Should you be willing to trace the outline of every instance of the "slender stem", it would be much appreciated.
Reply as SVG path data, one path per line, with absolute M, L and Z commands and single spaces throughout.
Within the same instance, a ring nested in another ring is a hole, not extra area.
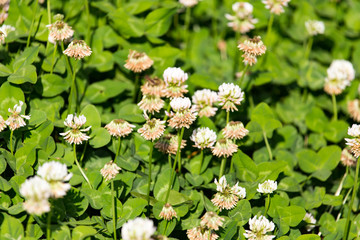
M 119 155 L 121 147 L 122 141 L 121 137 L 119 137 L 119 142 L 118 149 L 117 149 L 114 161 L 116 160 Z
M 342 178 L 336 191 L 334 195 L 335 196 L 339 196 L 342 190 L 343 186 L 343 184 L 347 176 L 348 172 L 348 167 L 347 165 L 346 170 Z M 328 212 L 329 213 L 331 213 L 334 207 L 335 206 L 331 206 Z
M 77 96 L 75 80 L 76 78 L 76 72 L 77 62 L 75 59 L 75 66 L 73 66 L 73 68 L 72 82 L 69 98 L 68 115 L 71 112 L 72 108 L 73 97 L 74 99 L 75 97 L 75 111 L 77 107 Z M 74 95 L 76 96 L 73 96 Z
M 135 73 L 135 86 L 133 98 L 133 102 L 136 103 L 137 103 L 138 97 L 139 87 L 140 83 L 139 83 L 140 81 L 139 74 Z
M 37 13 L 38 3 L 39 5 L 38 1 L 35 1 L 34 12 L 34 13 L 31 24 L 28 37 L 27 40 L 26 48 L 27 47 L 31 46 L 30 45 L 31 35 L 32 33 L 35 20 L 36 15 L 37 17 Z
M 89 43 L 90 43 L 90 38 L 89 40 L 90 36 L 90 16 L 89 5 L 89 1 L 87 0 L 85 0 L 85 8 L 87 16 L 87 27 L 86 42 Z
M 51 23 L 51 7 L 50 0 L 47 0 L 47 6 L 48 20 L 50 26 Z
M 272 29 L 272 27 L 274 19 L 274 14 L 271 14 L 270 17 L 267 28 L 267 30 L 265 42 L 267 46 L 270 45 L 270 36 Z
M 148 181 L 147 198 L 148 204 L 148 208 L 150 205 L 150 195 L 151 181 L 152 165 L 152 159 L 153 147 L 153 143 L 151 140 L 150 145 L 149 162 L 149 168 Z
M 213 16 L 212 19 L 212 26 L 213 36 L 216 41 L 217 39 L 217 34 L 218 36 L 217 29 L 217 23 L 218 19 L 217 16 Z M 214 1 L 214 4 L 213 9 L 215 15 L 218 11 L 217 6 L 217 1 Z
M 200 164 L 198 174 L 200 175 L 201 174 L 201 170 L 203 162 L 204 156 L 203 149 L 201 149 L 200 158 Z
M 84 147 L 82 154 L 79 160 L 80 164 L 81 163 L 85 155 L 86 150 L 88 145 L 88 141 L 86 141 Z
M 220 170 L 219 174 L 219 178 L 221 178 L 223 175 L 226 165 L 227 158 L 225 157 L 224 157 L 221 162 Z
M 11 130 L 10 137 L 10 149 L 12 156 L 13 154 L 13 132 L 15 131 Z
M 168 112 L 169 114 L 171 106 L 169 102 L 166 112 Z M 169 116 L 165 114 L 165 117 L 164 115 L 163 121 L 165 121 L 166 122 L 168 117 Z
M 185 44 L 186 56 L 188 56 L 189 52 L 189 41 L 190 37 L 189 39 L 190 34 L 189 33 L 189 29 L 191 17 L 191 8 L 189 7 L 186 8 L 185 19 L 185 23 L 184 34 L 185 40 L 184 38 Z
M 181 172 L 182 165 L 181 156 L 181 142 L 183 137 L 184 129 L 183 127 L 181 130 L 181 134 L 179 139 L 178 140 L 178 149 L 177 149 L 179 153 L 178 155 L 177 153 L 178 161 L 178 169 L 180 174 Z
M 84 172 L 81 167 L 77 159 L 76 152 L 76 144 L 73 144 L 73 149 L 75 162 L 81 173 L 84 178 L 89 185 L 92 190 L 93 188 L 89 180 Z
M 235 47 L 234 49 L 235 53 L 233 65 L 233 73 L 232 71 L 234 82 L 236 79 L 236 73 L 238 69 L 239 61 L 239 57 L 240 53 L 238 48 L 238 44 L 240 37 L 240 32 L 236 31 L 235 36 Z
M 53 72 L 53 70 L 55 63 L 55 57 L 57 49 L 57 42 L 55 42 L 53 54 L 52 61 L 51 69 L 50 74 L 54 73 Z
M 349 196 L 353 189 L 351 187 L 346 194 L 343 201 L 342 200 L 342 204 L 341 206 L 338 214 L 336 220 L 337 221 L 340 219 L 342 210 L 344 206 L 347 201 L 347 200 L 349 197 Z
M 249 66 L 249 64 L 246 64 L 244 69 L 242 73 L 242 75 L 239 82 L 239 87 L 241 87 L 242 83 L 243 80 L 245 76 Z
M 71 76 L 72 74 L 72 72 L 68 57 L 66 57 L 68 56 L 64 54 L 66 65 L 68 73 L 68 76 Z M 65 48 L 64 50 L 64 44 L 62 40 L 61 43 L 62 52 L 64 52 Z
M 113 219 L 113 232 L 114 240 L 118 239 L 117 238 L 116 235 L 116 218 L 117 220 L 116 215 L 115 200 L 116 198 L 114 188 L 114 180 L 112 180 L 111 183 L 111 189 L 112 199 L 112 203 Z
M 349 204 L 349 208 L 347 217 L 346 222 L 344 234 L 345 233 L 343 240 L 347 240 L 348 238 L 350 227 L 350 218 L 352 210 L 352 208 L 354 201 L 356 195 L 358 190 L 358 182 L 359 172 L 360 160 L 358 159 L 357 158 L 356 173 L 355 171 L 354 185 L 352 194 L 350 203 Z
M 170 168 L 172 164 L 171 158 L 171 154 L 169 152 L 168 157 L 168 161 Z
M 50 240 L 51 238 L 51 209 L 49 213 L 48 212 L 47 223 L 47 240 Z
M 308 59 L 309 57 L 310 52 L 311 52 L 313 41 L 313 37 L 310 37 L 307 43 L 306 49 L 305 52 L 305 58 Z
M 209 229 L 208 234 L 208 240 L 211 240 L 211 229 Z
M 265 203 L 265 212 L 264 216 L 266 217 L 267 213 L 270 203 L 270 194 L 267 194 L 267 197 Z
M 33 216 L 31 215 L 29 215 L 26 228 L 26 236 L 29 237 L 33 237 L 32 230 L 29 228 L 31 228 L 31 224 L 33 221 Z
M 266 132 L 267 131 L 263 130 L 263 136 L 266 146 L 269 156 L 270 160 L 274 159 L 273 158 L 273 157 L 270 145 L 269 144 L 266 134 Z
M 163 235 L 167 235 L 166 234 L 168 228 L 168 225 L 169 221 L 166 221 L 166 224 L 164 230 Z
M 337 109 L 336 97 L 335 94 L 332 94 L 332 98 L 333 110 L 333 118 L 336 122 L 338 118 Z

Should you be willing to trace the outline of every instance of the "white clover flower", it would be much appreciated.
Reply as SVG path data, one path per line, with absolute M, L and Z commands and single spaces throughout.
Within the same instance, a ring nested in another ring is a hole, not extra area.
M 139 217 L 132 220 L 130 220 L 122 226 L 121 235 L 123 239 L 124 240 L 150 240 L 152 235 L 155 233 L 156 229 L 154 226 L 153 221 L 146 218 L 141 218 Z
M 309 35 L 314 36 L 320 34 L 324 34 L 325 30 L 325 26 L 323 22 L 321 21 L 313 20 L 309 20 L 305 22 L 305 26 L 307 31 L 308 31 Z
M 107 129 L 110 135 L 116 137 L 125 137 L 131 133 L 136 126 L 132 124 L 131 124 L 126 121 L 122 119 L 114 119 L 108 124 L 103 128 Z
M 166 86 L 173 84 L 177 84 L 179 86 L 183 83 L 188 79 L 188 74 L 184 72 L 181 68 L 171 67 L 169 67 L 164 71 L 163 76 Z
M 203 116 L 210 117 L 215 115 L 218 108 L 214 108 L 213 105 L 218 101 L 218 97 L 217 93 L 208 89 L 202 89 L 204 90 L 199 90 L 195 92 L 192 98 L 192 100 L 194 104 L 194 109 L 198 112 L 200 117 Z
M 67 191 L 71 188 L 71 184 L 65 182 L 70 180 L 72 176 L 72 173 L 68 173 L 67 167 L 66 164 L 63 164 L 59 162 L 53 161 L 49 162 L 47 162 L 40 166 L 37 172 L 37 174 L 49 183 L 51 187 L 51 195 L 55 198 L 59 198 L 65 196 Z
M 245 18 L 253 13 L 253 5 L 247 2 L 235 2 L 232 6 L 232 10 L 235 12 L 237 17 L 241 18 Z
M 288 2 L 290 2 L 290 0 L 262 0 L 262 3 L 264 3 L 266 8 L 271 10 L 270 11 L 270 12 L 275 14 L 279 15 L 284 12 L 284 7 L 288 6 Z
M 47 199 L 51 196 L 51 186 L 47 181 L 43 179 L 38 176 L 33 177 L 28 179 L 21 185 L 20 190 L 20 194 L 26 199 L 23 205 L 24 209 L 30 214 L 40 215 L 46 212 L 50 212 L 50 204 Z
M 242 103 L 240 102 L 244 100 L 244 92 L 242 92 L 240 87 L 231 83 L 223 83 L 223 84 L 219 86 L 219 92 L 218 94 L 220 103 L 218 104 L 224 107 L 221 108 L 227 110 L 227 112 L 231 110 L 231 111 L 238 110 L 236 106 L 234 105 L 239 105 Z
M 228 210 L 234 208 L 239 200 L 239 198 L 243 200 L 246 196 L 246 189 L 239 186 L 238 185 L 238 181 L 234 186 L 230 187 L 227 183 L 225 176 L 223 176 L 219 179 L 219 183 L 216 178 L 214 181 L 217 187 L 217 192 L 211 201 L 214 205 L 218 207 L 221 212 L 224 208 Z
M 207 127 L 205 128 L 199 128 L 194 130 L 193 133 L 190 138 L 195 144 L 194 147 L 200 148 L 201 149 L 208 148 L 212 148 L 216 141 L 217 136 L 215 132 Z
M 255 216 L 249 220 L 249 224 L 250 230 L 246 230 L 245 229 L 246 233 L 244 233 L 245 238 L 249 239 L 250 240 L 260 240 L 258 239 L 265 240 L 270 240 L 274 238 L 276 236 L 272 235 L 266 235 L 267 232 L 269 232 L 273 231 L 275 227 L 274 223 L 270 221 L 263 216 L 259 217 Z
M 270 193 L 274 192 L 277 188 L 277 182 L 272 180 L 267 180 L 263 183 L 258 185 L 258 187 L 257 191 L 260 193 L 270 194 Z
M 91 138 L 82 132 L 86 132 L 90 130 L 91 126 L 88 127 L 83 129 L 79 129 L 86 123 L 86 118 L 83 114 L 78 117 L 73 115 L 74 114 L 69 114 L 65 120 L 63 124 L 71 129 L 63 133 L 60 133 L 61 136 L 64 136 L 64 139 L 71 144 L 73 143 L 76 144 L 82 144 L 82 141 L 85 141 L 90 139 Z
M 169 113 L 167 111 L 166 114 L 171 118 L 167 121 L 169 122 L 169 126 L 176 129 L 184 127 L 189 128 L 191 124 L 195 121 L 197 114 L 196 110 L 193 108 L 191 108 L 191 102 L 189 98 L 185 97 L 186 98 L 182 98 L 178 97 L 180 98 L 175 98 L 171 100 L 170 105 L 174 111 Z
M 214 183 L 215 183 L 217 187 L 216 190 L 219 192 L 224 192 L 227 187 L 228 186 L 227 181 L 225 176 L 223 176 L 219 179 L 219 183 L 215 177 Z
M 27 126 L 24 120 L 25 119 L 29 120 L 30 119 L 30 115 L 20 115 L 22 108 L 23 102 L 21 101 L 19 101 L 19 105 L 17 104 L 11 109 L 9 108 L 8 110 L 11 114 L 7 120 L 5 121 L 6 125 L 8 125 L 11 130 L 13 131 L 21 127 Z
M 186 97 L 182 98 L 183 97 L 177 97 L 179 98 L 175 98 L 170 101 L 170 105 L 172 109 L 176 112 L 183 111 L 191 108 L 191 103 L 190 99 Z
M 360 135 L 360 125 L 356 124 L 353 124 L 352 126 L 348 128 L 348 135 L 352 136 L 353 137 L 359 137 Z
M 16 30 L 13 26 L 7 25 L 3 24 L 5 25 L 3 25 L 0 27 L 0 31 L 2 31 L 5 35 L 6 36 L 11 32 Z
M 327 70 L 328 77 L 332 79 L 333 78 L 344 79 L 348 81 L 350 81 L 354 80 L 355 76 L 355 71 L 353 67 L 352 63 L 346 60 L 333 60 L 330 66 Z
M 198 4 L 199 0 L 179 0 L 180 3 L 186 7 L 192 7 Z
M 112 161 L 109 161 L 111 162 L 105 164 L 103 168 L 100 170 L 101 174 L 105 179 L 105 181 L 109 181 L 115 178 L 121 168 L 117 166 L 117 164 Z
M 306 213 L 303 219 L 307 224 L 306 229 L 309 232 L 314 228 L 317 221 L 316 220 L 311 213 Z
M 5 129 L 7 125 L 6 126 L 6 122 L 0 114 L 0 132 L 1 132 Z
M 165 121 L 161 121 L 160 119 L 156 119 L 156 118 L 149 119 L 149 118 L 145 111 L 144 114 L 144 118 L 147 120 L 143 127 L 138 129 L 138 133 L 140 133 L 142 137 L 143 137 L 147 140 L 155 141 L 156 140 L 160 138 L 163 134 L 165 130 Z
M 234 194 L 238 196 L 242 199 L 244 199 L 246 196 L 246 189 L 242 187 L 238 186 L 238 181 L 233 187 L 232 186 L 230 191 Z

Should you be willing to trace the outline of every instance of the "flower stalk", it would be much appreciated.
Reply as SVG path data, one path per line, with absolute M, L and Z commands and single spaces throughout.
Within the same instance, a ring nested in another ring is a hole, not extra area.
M 148 208 L 150 205 L 150 197 L 151 181 L 152 165 L 152 160 L 153 148 L 154 144 L 152 140 L 150 143 L 149 163 L 149 168 L 148 181 L 147 198 L 148 204 Z
M 90 182 L 85 173 L 81 167 L 77 159 L 76 152 L 76 144 L 73 144 L 74 159 L 76 164 L 80 171 L 82 175 L 86 181 L 89 185 L 92 190 L 93 188 Z
M 114 188 L 114 180 L 112 180 L 111 183 L 111 188 L 112 200 L 112 204 L 113 220 L 113 234 L 114 240 L 118 239 L 117 238 L 116 229 L 117 222 L 116 221 L 117 218 L 116 217 L 116 209 L 115 202 L 116 198 Z

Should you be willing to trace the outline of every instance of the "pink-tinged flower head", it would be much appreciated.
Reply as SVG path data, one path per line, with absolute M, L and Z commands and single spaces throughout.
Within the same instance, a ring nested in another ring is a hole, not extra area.
M 51 187 L 49 183 L 45 180 L 38 176 L 36 176 L 26 180 L 20 187 L 20 194 L 25 197 L 25 201 L 23 204 L 24 209 L 30 214 L 41 215 L 45 213 L 50 211 L 50 204 L 48 200 L 51 195 Z
M 115 178 L 121 168 L 117 166 L 117 164 L 112 161 L 109 161 L 111 162 L 105 164 L 104 166 L 100 171 L 101 175 L 105 178 L 105 181 L 109 181 Z
M 229 139 L 222 139 L 216 142 L 214 149 L 213 147 L 212 150 L 212 154 L 218 157 L 228 157 L 233 155 L 238 149 L 237 145 L 233 143 L 233 141 Z
M 185 85 L 185 82 L 188 78 L 188 74 L 184 72 L 181 68 L 171 67 L 169 67 L 164 71 L 163 76 L 166 87 L 165 90 L 165 96 L 169 98 L 183 97 L 185 93 L 189 92 L 188 91 L 187 88 L 189 86 Z
M 187 236 L 189 239 L 190 240 L 215 240 L 219 238 L 219 236 L 215 233 L 213 231 L 209 231 L 209 230 L 206 226 L 202 227 L 203 226 L 200 226 L 190 229 L 187 230 Z M 210 232 L 210 237 L 209 235 Z
M 244 99 L 244 92 L 242 92 L 240 87 L 231 83 L 223 83 L 223 84 L 219 86 L 219 94 L 218 92 L 219 100 L 219 105 L 228 112 L 238 110 L 236 106 L 236 105 L 240 105 L 241 103 Z
M 0 132 L 1 132 L 5 129 L 7 125 L 5 121 L 1 115 L 0 116 Z
M 142 137 L 143 137 L 147 140 L 155 141 L 156 140 L 160 138 L 163 134 L 165 130 L 165 122 L 155 118 L 149 119 L 147 115 L 145 113 L 145 119 L 147 119 L 146 123 L 144 124 L 142 128 L 138 129 L 138 133 L 140 133 Z
M 191 108 L 191 102 L 189 98 L 185 97 L 186 98 L 175 98 L 171 100 L 170 105 L 172 109 L 175 112 L 166 113 L 170 118 L 168 121 L 170 127 L 178 129 L 181 128 L 185 127 L 186 128 L 190 128 L 190 125 L 195 121 L 197 114 L 197 113 L 194 108 Z
M 266 8 L 271 10 L 269 11 L 274 14 L 279 15 L 284 12 L 284 8 L 282 7 L 286 7 L 288 6 L 288 2 L 290 2 L 290 0 L 262 0 L 262 3 L 264 3 Z
M 242 61 L 246 64 L 248 64 L 251 66 L 257 62 L 257 61 L 256 57 L 259 56 L 263 55 L 266 51 L 266 47 L 261 40 L 261 37 L 259 36 L 254 37 L 254 38 L 246 40 L 238 46 L 239 50 L 243 51 L 245 53 L 241 56 L 245 59 Z
M 327 76 L 325 79 L 324 91 L 329 94 L 332 95 L 332 94 L 337 95 L 342 93 L 344 89 L 348 86 L 350 86 L 351 82 L 355 77 L 355 71 L 351 62 L 344 60 L 334 60 L 331 64 L 329 68 L 327 70 Z
M 166 89 L 165 83 L 162 79 L 157 77 L 151 78 L 147 76 L 145 76 L 146 81 L 144 85 L 141 86 L 141 90 L 143 95 L 152 95 L 160 97 L 164 97 L 165 95 L 165 87 Z
M 214 212 L 206 212 L 202 218 L 201 218 L 202 220 L 200 224 L 202 225 L 200 226 L 205 226 L 210 229 L 215 230 L 219 230 L 219 226 L 220 228 L 223 224 L 223 222 L 225 219 L 219 216 Z
M 232 6 L 232 10 L 235 12 L 237 17 L 241 18 L 245 18 L 253 13 L 253 8 L 252 4 L 251 4 L 247 2 L 235 2 Z
M 199 0 L 179 0 L 180 3 L 186 7 L 192 7 L 198 4 Z
M 237 2 L 232 5 L 232 10 L 234 11 L 235 15 L 225 14 L 226 19 L 229 20 L 228 26 L 232 28 L 235 32 L 239 32 L 243 34 L 246 33 L 255 28 L 254 23 L 255 25 L 258 21 L 259 20 L 253 18 L 252 14 L 253 10 L 253 6 L 250 3 L 246 2 Z
M 154 146 L 156 148 L 161 152 L 167 154 L 171 154 L 175 155 L 177 153 L 178 145 L 178 138 L 180 138 L 176 135 L 168 134 L 158 139 L 160 140 L 156 142 Z M 186 140 L 182 140 L 180 145 L 180 149 L 183 149 L 186 145 Z
M 10 32 L 17 30 L 12 26 L 8 25 L 3 24 L 5 25 L 3 25 L 0 27 L 0 31 L 4 33 L 6 37 Z
M 0 7 L 0 24 L 1 24 L 6 20 L 8 16 L 8 12 L 9 8 L 10 0 L 1 0 Z
M 108 124 L 105 127 L 105 129 L 107 129 L 110 135 L 116 137 L 125 137 L 129 135 L 133 130 L 136 126 L 131 124 L 126 121 L 122 119 L 116 119 L 114 120 L 113 120 Z
M 232 139 L 232 140 L 237 139 L 241 139 L 245 137 L 249 132 L 244 126 L 242 122 L 238 121 L 230 121 L 222 131 L 223 134 L 225 138 Z
M 169 221 L 173 218 L 177 218 L 177 214 L 171 205 L 172 204 L 166 203 L 163 207 L 161 212 L 160 213 L 159 217 L 164 219 L 168 221 Z
M 204 116 L 208 117 L 212 117 L 216 114 L 217 108 L 213 107 L 214 104 L 218 101 L 218 97 L 217 93 L 208 89 L 202 89 L 204 90 L 199 90 L 195 92 L 192 98 L 192 100 L 194 104 L 194 108 L 198 113 L 200 117 Z
M 74 32 L 70 26 L 66 23 L 63 20 L 63 15 L 59 14 L 56 14 L 54 18 L 58 19 L 53 23 L 47 26 L 50 32 L 49 34 L 49 38 L 55 41 L 64 41 L 71 38 L 73 36 Z
M 141 72 L 145 70 L 150 68 L 153 64 L 154 63 L 152 59 L 150 59 L 146 53 L 142 52 L 138 52 L 135 50 L 129 50 L 129 54 L 125 64 L 124 67 L 134 72 Z
M 261 239 L 268 240 L 275 238 L 275 236 L 273 235 L 266 235 L 267 232 L 271 232 L 273 231 L 275 227 L 274 223 L 270 221 L 263 216 L 259 217 L 255 216 L 249 220 L 249 224 L 250 230 L 246 230 L 245 229 L 246 233 L 244 233 L 245 238 L 249 239 L 250 240 L 257 240 Z
M 341 159 L 340 159 L 342 164 L 347 167 L 354 167 L 356 165 L 357 161 L 357 159 L 351 154 L 351 150 L 347 147 L 345 148 L 344 148 L 341 154 Z
M 82 40 L 73 40 L 68 46 L 66 50 L 63 53 L 70 57 L 72 57 L 76 59 L 77 60 L 81 59 L 87 56 L 90 56 L 92 52 L 89 46 Z
M 138 104 L 139 108 L 143 111 L 150 112 L 148 113 L 154 114 L 154 112 L 158 112 L 162 109 L 164 105 L 164 101 L 159 97 L 154 95 L 143 95 L 142 99 Z
M 82 141 L 86 141 L 90 139 L 91 138 L 84 133 L 82 132 L 86 132 L 90 130 L 91 126 L 83 129 L 80 128 L 86 123 L 86 118 L 83 114 L 78 117 L 73 115 L 74 114 L 69 114 L 65 120 L 63 124 L 71 129 L 63 133 L 60 133 L 61 136 L 64 136 L 64 138 L 68 143 L 73 144 L 82 144 Z
M 149 219 L 145 218 L 137 217 L 136 219 L 130 220 L 123 225 L 121 231 L 121 236 L 123 240 L 151 240 L 152 235 L 155 233 L 156 229 L 154 226 L 153 221 Z
M 22 115 L 20 114 L 22 110 L 23 102 L 21 101 L 19 101 L 19 106 L 17 103 L 11 110 L 9 107 L 8 111 L 11 113 L 8 119 L 5 121 L 6 125 L 8 125 L 11 130 L 13 131 L 21 127 L 27 126 L 24 120 L 25 119 L 29 120 L 30 119 L 30 115 Z
M 357 122 L 360 122 L 360 101 L 357 99 L 353 99 L 355 100 L 348 101 L 347 106 L 347 108 L 351 118 Z
M 360 125 L 354 124 L 353 124 L 351 128 L 349 126 L 348 131 L 348 135 L 352 136 L 354 138 L 345 138 L 346 142 L 346 146 L 347 145 L 350 147 L 351 151 L 357 159 L 360 155 Z
M 238 183 L 231 187 L 230 186 L 227 182 L 225 176 L 222 176 L 219 181 L 219 183 L 216 178 L 214 181 L 217 187 L 217 192 L 212 200 L 213 204 L 218 207 L 221 212 L 224 208 L 225 209 L 229 210 L 235 207 L 239 199 L 244 199 L 246 196 L 246 189 L 239 186 L 238 187 Z
M 217 136 L 215 132 L 212 130 L 206 127 L 207 128 L 198 128 L 193 131 L 193 133 L 190 138 L 195 144 L 194 147 L 201 148 L 199 149 L 209 148 L 213 148 L 214 143 L 215 144 Z

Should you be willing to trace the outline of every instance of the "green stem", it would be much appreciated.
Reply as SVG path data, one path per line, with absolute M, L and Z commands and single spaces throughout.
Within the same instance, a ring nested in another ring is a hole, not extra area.
M 31 46 L 30 45 L 31 35 L 32 33 L 35 20 L 36 15 L 37 17 L 37 13 L 38 3 L 39 5 L 38 1 L 35 1 L 34 13 L 31 24 L 28 37 L 27 40 L 26 48 L 27 47 Z
M 238 69 L 239 63 L 239 57 L 240 53 L 238 48 L 238 44 L 240 37 L 240 32 L 236 31 L 235 36 L 235 50 L 234 48 L 235 53 L 233 67 L 233 73 L 232 71 L 234 82 L 236 79 L 236 73 Z
M 47 240 L 50 240 L 51 238 L 51 209 L 49 213 L 48 212 L 47 223 L 47 232 L 46 230 L 47 234 Z
M 86 150 L 88 145 L 88 141 L 86 141 L 84 147 L 82 154 L 79 161 L 81 163 L 85 155 Z
M 148 208 L 150 205 L 150 195 L 151 181 L 152 165 L 152 159 L 153 147 L 153 143 L 151 140 L 150 145 L 149 162 L 149 168 L 148 181 L 147 198 L 148 204 Z
M 250 64 L 246 64 L 244 69 L 242 73 L 242 75 L 239 82 L 239 87 L 241 87 L 242 83 L 248 69 L 249 65 Z
M 92 190 L 93 188 L 90 182 L 85 173 L 81 167 L 77 159 L 76 152 L 76 144 L 73 144 L 73 149 L 75 162 L 81 173 L 84 178 L 89 185 Z
M 338 118 L 337 109 L 336 97 L 335 94 L 332 94 L 332 98 L 333 110 L 333 118 L 336 122 Z
M 55 63 L 55 57 L 57 49 L 57 42 L 55 42 L 53 54 L 52 61 L 51 69 L 50 74 L 53 74 L 53 71 Z
M 263 129 L 263 136 L 266 146 L 269 156 L 270 160 L 274 159 L 273 158 L 273 157 L 270 145 L 269 144 L 266 134 L 266 133 Z
M 342 178 L 336 191 L 334 195 L 335 196 L 339 196 L 343 188 L 343 184 L 347 176 L 348 172 L 348 167 L 347 165 L 346 170 Z M 330 215 L 332 211 L 334 206 L 331 206 L 328 212 Z
M 265 212 L 264 216 L 266 217 L 270 203 L 270 194 L 267 194 L 267 197 L 265 203 Z
M 189 46 L 190 33 L 189 35 L 189 29 L 191 18 L 191 8 L 189 7 L 186 8 L 185 19 L 185 23 L 184 34 L 185 40 L 184 38 L 185 44 L 185 49 L 186 55 L 187 57 L 190 51 Z
M 166 221 L 166 223 L 163 234 L 165 237 L 168 227 L 168 225 L 169 221 Z
M 349 208 L 347 217 L 346 222 L 344 234 L 345 233 L 343 240 L 347 240 L 348 238 L 350 227 L 350 218 L 352 210 L 352 208 L 354 201 L 356 195 L 358 190 L 358 182 L 359 172 L 360 160 L 358 159 L 357 158 L 356 173 L 355 171 L 354 185 L 352 194 L 350 203 L 349 204 Z
M 224 157 L 221 162 L 220 170 L 219 175 L 219 179 L 223 176 L 226 165 L 227 158 L 225 157 Z
M 47 0 L 47 6 L 48 20 L 50 26 L 51 23 L 51 9 L 50 0 Z
M 307 43 L 306 49 L 305 52 L 305 59 L 308 59 L 309 57 L 310 52 L 311 52 L 313 41 L 313 37 L 310 37 Z
M 72 74 L 72 72 L 68 57 L 66 57 L 68 56 L 64 54 L 66 65 L 68 73 L 68 76 L 71 76 Z M 61 48 L 63 53 L 65 49 L 64 48 L 64 44 L 62 40 L 61 43 Z
M 211 229 L 209 229 L 208 232 L 208 240 L 212 239 L 211 238 Z
M 230 112 L 231 111 L 226 111 L 226 124 L 227 126 L 229 122 Z
M 168 112 L 169 114 L 171 106 L 169 102 L 168 105 L 166 112 Z M 163 121 L 165 121 L 166 122 L 168 117 L 169 116 L 165 114 L 164 119 L 163 117 Z
M 26 227 L 26 236 L 29 237 L 33 237 L 33 236 L 32 232 L 33 233 L 32 229 L 29 228 L 31 228 L 31 224 L 33 221 L 33 216 L 31 215 L 29 215 Z
M 171 154 L 169 152 L 168 157 L 168 161 L 170 168 L 172 164 L 171 158 Z
M 73 67 L 72 83 L 70 93 L 69 98 L 68 115 L 71 111 L 72 113 L 72 106 L 73 98 L 75 98 L 75 112 L 77 108 L 77 98 L 76 85 L 75 80 L 76 82 L 76 72 L 77 62 L 75 59 L 75 63 Z
M 137 103 L 138 94 L 139 90 L 140 86 L 139 88 L 140 83 L 139 83 L 140 81 L 139 74 L 135 73 L 135 86 L 133 98 L 133 102 L 136 103 Z
M 89 43 L 90 43 L 90 16 L 89 5 L 89 1 L 87 0 L 85 0 L 85 8 L 87 16 L 87 27 L 86 42 Z
M 113 232 L 114 240 L 116 240 L 117 239 L 116 234 L 116 215 L 115 200 L 116 198 L 114 188 L 114 182 L 112 179 L 111 184 L 111 188 L 112 200 L 112 204 L 113 220 Z
M 182 165 L 181 152 L 181 142 L 183 137 L 184 129 L 183 127 L 181 130 L 181 134 L 179 139 L 178 140 L 178 147 L 177 152 L 178 150 L 179 154 L 177 154 L 178 160 L 178 169 L 180 174 L 181 172 Z
M 10 149 L 12 156 L 13 154 L 13 139 L 12 141 L 13 137 L 13 132 L 15 131 L 11 130 L 10 137 Z
M 269 47 L 270 43 L 270 36 L 272 29 L 272 27 L 274 19 L 274 14 L 271 14 L 270 17 L 267 27 L 266 39 L 265 40 L 265 45 Z
M 119 143 L 116 153 L 114 161 L 116 161 L 116 160 L 119 155 L 121 147 L 122 141 L 121 137 L 119 137 Z
M 213 16 L 212 19 L 212 27 L 214 39 L 216 40 L 218 39 L 217 36 L 218 35 L 217 30 L 217 20 L 218 20 L 217 16 Z M 217 1 L 214 1 L 214 5 L 213 8 L 214 14 L 217 13 L 218 9 L 217 8 Z
M 204 156 L 203 149 L 201 149 L 200 160 L 200 164 L 198 174 L 200 175 L 201 174 L 201 170 L 203 162 Z

